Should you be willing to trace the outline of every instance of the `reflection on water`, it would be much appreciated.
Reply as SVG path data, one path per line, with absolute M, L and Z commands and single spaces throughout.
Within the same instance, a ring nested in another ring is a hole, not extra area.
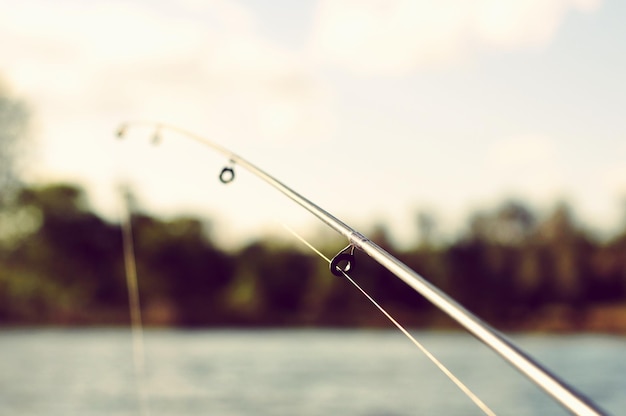
M 148 410 L 151 415 L 332 415 L 393 416 L 423 414 L 469 415 L 481 413 L 466 397 L 399 333 L 394 331 L 206 331 L 188 332 L 165 330 L 145 333 L 146 373 L 142 385 L 148 396 Z M 141 415 L 133 367 L 130 330 L 11 330 L 0 332 L 0 415 Z M 611 412 L 618 414 L 626 408 L 626 338 L 584 335 L 563 337 L 525 336 L 516 338 L 522 347 Z M 568 414 L 474 339 L 464 334 L 417 333 L 418 338 L 465 382 L 498 414 L 521 415 Z

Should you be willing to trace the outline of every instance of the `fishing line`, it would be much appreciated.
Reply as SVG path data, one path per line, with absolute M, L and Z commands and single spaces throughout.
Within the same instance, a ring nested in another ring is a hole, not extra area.
M 133 360 L 138 398 L 141 415 L 149 416 L 148 402 L 147 395 L 144 383 L 145 369 L 145 356 L 143 338 L 143 327 L 141 314 L 135 256 L 133 235 L 131 219 L 130 198 L 129 193 L 124 193 L 122 200 L 122 235 L 126 281 L 127 285 L 129 300 L 129 308 L 131 320 L 131 324 L 133 355 Z
M 383 314 L 434 364 L 438 367 L 440 371 L 444 374 L 479 408 L 487 415 L 495 416 L 494 412 L 460 380 L 423 345 L 414 337 L 377 302 L 344 271 L 340 270 L 344 277 L 351 283 Z M 330 264 L 331 260 L 305 239 L 294 230 L 282 222 L 277 222 L 296 238 Z

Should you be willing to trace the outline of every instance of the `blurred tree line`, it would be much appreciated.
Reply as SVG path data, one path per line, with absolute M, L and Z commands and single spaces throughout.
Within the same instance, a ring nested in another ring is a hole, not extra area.
M 404 249 L 394 246 L 385 226 L 376 226 L 368 236 L 482 318 L 503 329 L 538 330 L 590 330 L 626 332 L 626 227 L 608 241 L 598 240 L 577 225 L 568 206 L 563 204 L 542 219 L 524 204 L 512 200 L 488 212 L 477 212 L 469 218 L 467 229 L 454 240 L 443 245 L 436 237 L 436 223 L 432 217 L 421 213 L 415 217 L 419 243 Z M 213 326 L 314 326 L 389 326 L 384 317 L 345 279 L 332 276 L 326 263 L 296 242 L 289 244 L 272 240 L 258 240 L 232 253 L 215 245 L 206 222 L 188 216 L 167 220 L 136 212 L 132 219 L 143 320 L 150 325 Z M 30 117 L 29 106 L 0 82 L 0 325 L 78 325 L 83 324 L 116 325 L 129 323 L 128 300 L 120 225 L 107 222 L 91 209 L 81 188 L 67 184 L 27 187 L 20 181 L 19 164 L 26 148 Z M 453 324 L 419 295 L 365 255 L 357 252 L 357 266 L 352 277 L 404 324 L 423 327 L 449 327 Z M 340 250 L 343 239 L 316 243 L 322 252 L 332 256 Z
M 394 245 L 385 226 L 377 226 L 368 236 L 480 317 L 498 327 L 510 330 L 588 330 L 626 332 L 626 228 L 609 241 L 599 240 L 577 225 L 568 206 L 563 203 L 542 219 L 521 202 L 509 201 L 490 211 L 476 213 L 468 219 L 467 228 L 455 240 L 444 244 L 436 236 L 436 222 L 426 214 L 416 215 L 417 244 L 403 250 Z M 273 240 L 258 240 L 232 252 L 219 248 L 212 239 L 209 225 L 194 217 L 163 219 L 136 212 L 132 218 L 142 311 L 146 324 L 168 326 L 388 326 L 384 318 L 347 280 L 331 275 L 327 264 L 296 241 L 290 244 Z M 0 323 L 6 325 L 43 324 L 66 325 L 116 325 L 129 323 L 128 300 L 120 225 L 106 221 L 91 210 L 82 189 L 72 185 L 59 184 L 40 187 L 22 187 L 0 211 Z M 353 277 L 360 285 L 404 324 L 419 327 L 452 327 L 452 323 L 420 296 L 365 255 L 357 252 L 357 264 Z M 318 244 L 322 252 L 332 256 L 340 249 L 344 239 Z

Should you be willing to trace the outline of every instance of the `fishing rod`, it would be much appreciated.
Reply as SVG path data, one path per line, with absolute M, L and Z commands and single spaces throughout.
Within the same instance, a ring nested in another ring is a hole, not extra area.
M 149 126 L 156 129 L 152 139 L 154 143 L 160 142 L 162 129 L 178 133 L 209 147 L 227 157 L 230 162 L 220 171 L 219 180 L 224 183 L 229 183 L 235 179 L 235 166 L 239 165 L 270 185 L 301 206 L 348 240 L 348 246 L 339 252 L 330 262 L 330 270 L 333 275 L 340 276 L 345 272 L 353 270 L 355 266 L 355 249 L 362 251 L 403 281 L 486 345 L 511 365 L 551 396 L 566 409 L 575 415 L 605 415 L 606 413 L 593 402 L 532 358 L 501 333 L 470 312 L 457 302 L 406 265 L 362 234 L 269 174 L 232 151 L 210 140 L 178 127 L 162 123 L 147 121 L 128 121 L 120 126 L 117 131 L 117 137 L 122 138 L 131 126 Z

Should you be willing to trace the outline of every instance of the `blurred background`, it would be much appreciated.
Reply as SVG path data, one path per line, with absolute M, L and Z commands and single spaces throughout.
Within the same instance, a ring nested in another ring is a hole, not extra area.
M 227 160 L 187 139 L 162 131 L 160 147 L 149 144 L 154 127 L 131 128 L 122 142 L 113 137 L 118 125 L 132 119 L 174 124 L 218 142 L 250 160 L 390 250 L 477 312 L 510 325 L 554 326 L 572 329 L 626 330 L 626 233 L 626 125 L 621 110 L 626 107 L 626 30 L 621 23 L 626 7 L 615 1 L 449 1 L 435 7 L 427 2 L 258 2 L 254 1 L 114 2 L 45 1 L 4 2 L 0 25 L 2 208 L 0 238 L 2 249 L 2 320 L 8 323 L 119 323 L 126 300 L 119 227 L 121 187 L 134 194 L 137 251 L 144 302 L 148 322 L 171 324 L 333 323 L 324 316 L 339 304 L 347 322 L 374 319 L 347 309 L 338 291 L 336 282 L 275 221 L 285 222 L 332 254 L 344 243 L 304 211 L 239 169 L 236 182 L 225 188 L 216 177 Z M 409 309 L 431 309 L 420 301 L 405 300 L 404 289 L 375 270 L 363 274 L 382 295 Z M 204 308 L 206 292 L 216 299 L 211 308 Z M 190 307 L 189 297 L 198 296 L 199 307 Z
M 5 328 L 129 327 L 130 319 L 120 223 L 124 215 L 122 192 L 132 195 L 132 219 L 143 323 L 152 328 L 390 328 L 387 320 L 352 287 L 329 273 L 327 264 L 280 227 L 288 224 L 331 258 L 347 243 L 306 212 L 240 168 L 227 187 L 217 179 L 226 159 L 184 137 L 156 126 L 165 122 L 204 136 L 238 153 L 371 238 L 486 321 L 505 331 L 581 335 L 595 348 L 604 341 L 623 353 L 626 326 L 626 101 L 626 4 L 615 0 L 352 1 L 162 0 L 156 1 L 0 0 L 0 324 Z M 365 256 L 359 256 L 354 278 L 404 324 L 420 330 L 457 328 L 444 315 Z M 607 364 L 592 387 L 600 393 L 618 370 Z M 119 126 L 130 119 L 155 121 L 129 129 L 122 141 L 114 136 Z M 224 405 L 221 414 L 247 414 Z M 79 342 L 104 337 L 98 330 Z M 626 384 L 623 375 L 612 387 Z M 367 414 L 344 409 L 343 414 Z

